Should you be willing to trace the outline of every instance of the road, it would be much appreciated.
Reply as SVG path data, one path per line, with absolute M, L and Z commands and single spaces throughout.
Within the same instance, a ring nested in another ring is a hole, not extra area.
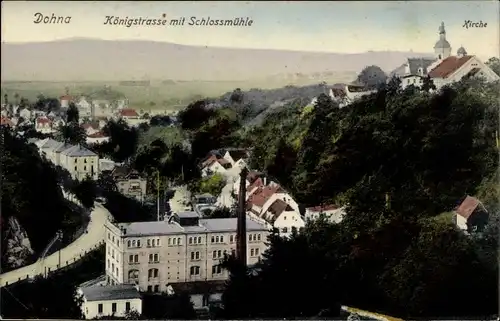
M 80 259 L 86 253 L 94 249 L 104 242 L 105 238 L 105 230 L 104 226 L 106 222 L 111 215 L 101 204 L 95 203 L 94 208 L 90 215 L 91 220 L 88 225 L 87 229 L 88 233 L 84 233 L 78 238 L 60 251 L 58 251 L 32 264 L 0 275 L 0 288 L 8 284 L 12 284 L 24 279 L 33 277 L 44 273 L 44 271 L 54 271 L 58 269 L 60 255 L 61 268 Z

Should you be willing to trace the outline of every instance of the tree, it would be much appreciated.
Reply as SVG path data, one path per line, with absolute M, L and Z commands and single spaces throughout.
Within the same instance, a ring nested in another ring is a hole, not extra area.
M 201 180 L 199 187 L 199 191 L 202 193 L 208 193 L 215 196 L 218 196 L 221 192 L 226 183 L 225 179 L 221 174 L 217 173 L 216 174 L 209 176 L 206 177 Z
M 66 142 L 74 145 L 81 144 L 85 144 L 87 135 L 85 131 L 79 124 L 74 122 L 71 122 L 67 124 L 60 127 L 58 131 L 57 138 L 58 140 Z
M 206 108 L 207 103 L 203 100 L 199 100 L 191 104 L 184 110 L 179 113 L 179 118 L 182 128 L 188 130 L 195 130 L 199 128 L 209 120 L 215 113 L 215 111 Z
M 127 123 L 121 119 L 117 121 L 111 120 L 105 125 L 102 130 L 110 139 L 105 145 L 105 151 L 114 161 L 123 162 L 131 158 L 136 152 L 138 141 L 138 133 L 136 129 L 129 127 Z
M 230 97 L 230 102 L 234 104 L 242 104 L 244 100 L 244 95 L 241 90 L 240 88 L 236 88 L 233 92 Z
M 91 209 L 94 207 L 94 203 L 97 193 L 96 184 L 89 176 L 83 180 L 79 182 L 74 186 L 72 191 L 84 207 Z
M 116 182 L 110 172 L 106 171 L 105 172 L 101 172 L 97 181 L 97 187 L 100 189 L 101 193 L 115 192 L 117 191 L 117 187 Z
M 364 68 L 357 77 L 356 81 L 370 89 L 376 89 L 380 85 L 386 83 L 388 77 L 385 73 L 380 67 L 373 65 Z
M 486 63 L 486 65 L 492 69 L 496 74 L 500 76 L 500 59 L 497 57 L 491 57 Z
M 78 124 L 79 122 L 79 113 L 78 109 L 74 103 L 72 102 L 71 102 L 66 113 L 67 114 L 67 118 L 66 119 L 67 123 L 73 123 Z
M 214 210 L 206 210 L 203 212 L 204 216 L 204 218 L 212 218 L 210 219 L 217 218 L 227 218 L 236 217 L 236 215 L 235 211 L 226 207 L 221 207 L 223 208 L 218 208 Z
M 422 91 L 427 92 L 428 92 L 436 90 L 436 87 L 433 81 L 429 76 L 423 78 L 423 82 L 421 88 Z

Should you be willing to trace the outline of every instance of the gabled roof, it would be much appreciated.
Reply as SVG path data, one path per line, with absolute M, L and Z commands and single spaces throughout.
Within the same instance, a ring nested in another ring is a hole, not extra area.
M 447 78 L 453 74 L 461 67 L 471 59 L 474 57 L 472 56 L 464 56 L 462 57 L 452 56 L 443 60 L 443 61 L 428 73 L 431 78 Z
M 268 211 L 272 213 L 275 219 L 279 217 L 283 212 L 288 211 L 293 211 L 293 207 L 292 209 L 291 206 L 282 200 L 278 199 L 270 206 Z
M 460 206 L 456 209 L 456 213 L 466 219 L 468 219 L 471 215 L 481 203 L 477 198 L 469 196 L 467 196 Z
M 119 114 L 124 117 L 137 117 L 139 116 L 137 112 L 133 109 L 123 109 L 119 111 Z
M 249 204 L 251 204 L 255 205 L 259 207 L 262 207 L 271 196 L 282 189 L 281 188 L 278 184 L 277 186 L 266 186 L 261 188 L 256 192 L 252 195 L 250 197 L 248 201 Z
M 62 154 L 70 157 L 74 157 L 91 156 L 98 156 L 95 153 L 85 148 L 80 145 L 76 145 L 76 146 L 71 147 L 63 151 Z
M 73 97 L 69 95 L 64 95 L 60 97 L 60 100 L 69 100 L 69 101 L 73 100 Z
M 259 177 L 252 183 L 246 188 L 247 192 L 251 192 L 254 188 L 264 187 L 264 185 L 262 179 Z
M 36 118 L 36 123 L 41 124 L 50 124 L 51 122 L 51 120 L 49 118 L 45 116 L 41 116 L 41 117 Z
M 137 299 L 141 298 L 140 294 L 134 285 L 126 284 L 121 284 L 119 285 L 112 285 L 100 286 L 98 285 L 85 287 L 81 288 L 82 293 L 87 301 L 101 301 L 116 300 Z
M 245 159 L 248 158 L 248 154 L 247 150 L 243 149 L 227 149 L 226 152 L 230 155 L 232 159 L 236 162 L 241 159 Z
M 74 146 L 68 143 L 63 142 L 59 142 L 56 146 L 54 146 L 53 152 L 58 153 L 60 153 Z

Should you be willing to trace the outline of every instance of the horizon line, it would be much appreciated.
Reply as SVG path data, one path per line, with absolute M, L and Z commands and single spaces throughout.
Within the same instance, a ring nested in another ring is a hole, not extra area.
M 323 54 L 354 54 L 377 53 L 385 53 L 389 52 L 398 53 L 412 53 L 424 55 L 434 55 L 430 52 L 420 52 L 409 49 L 407 51 L 395 50 L 369 50 L 361 52 L 345 52 L 323 51 L 288 49 L 263 48 L 241 47 L 206 46 L 202 45 L 190 45 L 167 41 L 162 41 L 147 39 L 117 39 L 113 40 L 91 37 L 69 37 L 44 41 L 43 40 L 37 41 L 20 42 L 14 41 L 2 41 L 2 45 L 6 44 L 11 45 L 22 45 L 33 44 L 50 43 L 70 41 L 87 40 L 95 41 L 114 42 L 149 42 L 154 43 L 169 44 L 188 47 L 201 47 L 208 48 L 229 49 L 252 50 L 280 51 L 295 52 L 303 52 Z

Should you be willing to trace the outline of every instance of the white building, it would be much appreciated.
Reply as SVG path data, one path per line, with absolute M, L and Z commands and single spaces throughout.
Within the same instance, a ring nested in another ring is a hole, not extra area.
M 228 171 L 232 168 L 232 166 L 230 162 L 224 158 L 220 158 L 215 155 L 211 155 L 209 158 L 204 161 L 201 165 L 201 171 L 202 177 L 204 177 L 212 175 L 217 173 L 221 174 L 226 175 Z
M 228 279 L 228 272 L 221 267 L 220 262 L 225 253 L 229 254 L 236 250 L 236 234 L 237 218 L 211 219 L 202 219 L 194 212 L 175 213 L 168 221 L 143 222 L 114 224 L 110 222 L 106 223 L 106 274 L 109 284 L 138 284 L 140 291 L 159 292 L 166 291 L 169 284 L 183 282 L 222 280 Z M 247 218 L 247 261 L 249 265 L 257 263 L 266 249 L 266 242 L 269 231 L 266 227 Z
M 28 121 L 31 120 L 33 113 L 28 108 L 24 108 L 20 110 L 19 115 L 19 116 Z
M 315 220 L 319 218 L 323 215 L 327 220 L 333 223 L 340 223 L 343 219 L 346 213 L 345 211 L 345 207 L 338 207 L 334 205 L 325 205 L 321 206 L 318 206 L 306 208 L 305 215 L 305 221 Z
M 342 108 L 350 104 L 364 96 L 367 96 L 377 91 L 375 90 L 367 90 L 364 86 L 353 84 L 338 84 L 329 90 L 329 95 L 333 101 L 338 103 L 339 107 Z
M 41 133 L 48 134 L 55 132 L 54 131 L 52 127 L 52 122 L 49 118 L 45 116 L 41 116 L 41 117 L 36 118 L 35 123 L 35 129 L 36 131 Z
M 83 302 L 81 306 L 81 309 L 85 319 L 93 319 L 97 317 L 108 316 L 124 317 L 128 313 L 134 311 L 142 315 L 142 300 L 139 292 L 135 285 L 121 284 L 119 285 L 93 285 L 79 288 L 77 293 L 82 296 Z
M 72 97 L 68 95 L 62 95 L 59 100 L 60 102 L 61 108 L 67 108 L 69 107 L 69 103 L 73 101 L 73 97 Z
M 99 159 L 98 155 L 91 151 L 85 148 L 80 145 L 76 145 L 68 148 L 61 152 L 60 161 L 60 165 L 68 170 L 74 179 L 81 180 L 87 177 L 97 180 L 99 175 Z

